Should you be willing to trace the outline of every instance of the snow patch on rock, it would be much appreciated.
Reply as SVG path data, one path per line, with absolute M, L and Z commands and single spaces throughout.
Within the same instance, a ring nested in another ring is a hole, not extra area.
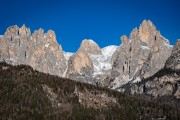
M 101 49 L 102 54 L 105 56 L 112 56 L 113 52 L 114 53 L 118 46 L 114 45 L 110 45 L 112 46 L 108 46 Z
M 46 47 L 48 47 L 50 43 L 46 43 L 45 46 Z
M 141 81 L 140 77 L 138 77 L 132 81 L 132 83 L 136 83 Z
M 117 89 L 123 85 L 127 84 L 128 82 L 132 81 L 133 78 L 129 78 L 129 75 L 122 75 L 120 80 L 120 78 L 116 78 L 113 83 L 112 85 L 111 83 L 111 89 Z
M 111 59 L 111 58 L 113 54 L 117 48 L 119 46 L 111 45 L 113 46 L 108 46 L 101 49 L 102 55 L 95 55 L 89 54 L 91 61 L 92 59 L 94 70 L 94 77 L 98 75 L 100 75 L 104 73 L 104 71 L 110 70 L 112 68 Z
M 44 34 L 43 38 L 46 39 L 47 34 Z
M 64 54 L 65 59 L 68 60 L 69 60 L 69 58 L 75 53 L 67 52 L 63 52 Z
M 166 46 L 170 49 L 174 47 L 173 46 L 168 44 L 164 42 L 164 46 Z
M 150 48 L 146 46 L 142 46 L 142 49 L 150 49 Z

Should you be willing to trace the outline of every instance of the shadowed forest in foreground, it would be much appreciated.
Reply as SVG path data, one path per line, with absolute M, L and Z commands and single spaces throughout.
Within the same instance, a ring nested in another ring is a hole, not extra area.
M 126 95 L 115 91 L 104 88 L 98 87 L 88 84 L 77 82 L 69 79 L 61 78 L 54 76 L 42 73 L 35 70 L 29 66 L 24 65 L 12 66 L 5 63 L 0 63 L 0 119 L 4 120 L 5 119 L 55 119 L 84 120 L 90 120 L 94 119 L 99 120 L 111 119 L 113 120 L 118 119 L 123 120 L 127 120 L 144 119 L 144 120 L 161 118 L 171 120 L 176 120 L 180 119 L 180 101 L 175 99 L 171 96 L 167 96 L 158 98 L 148 98 L 144 96 L 140 96 L 138 97 Z

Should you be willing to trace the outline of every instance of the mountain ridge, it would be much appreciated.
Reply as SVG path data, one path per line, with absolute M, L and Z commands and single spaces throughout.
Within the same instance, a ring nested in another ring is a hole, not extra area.
M 162 36 L 160 32 L 153 23 L 149 20 L 145 20 L 140 24 L 139 28 L 134 28 L 128 38 L 125 34 L 121 38 L 122 44 L 119 46 L 108 46 L 104 48 L 100 48 L 97 43 L 90 39 L 84 39 L 76 53 L 72 53 L 64 52 L 61 45 L 58 44 L 56 38 L 54 31 L 50 30 L 45 34 L 43 29 L 41 29 L 34 31 L 34 33 L 31 33 L 30 29 L 24 25 L 20 28 L 17 26 L 13 26 L 8 28 L 4 35 L 0 37 L 0 61 L 3 61 L 13 65 L 24 64 L 32 66 L 35 69 L 41 72 L 47 73 L 84 82 L 113 89 L 117 89 L 131 81 L 135 79 L 139 81 L 145 78 L 147 78 L 155 74 L 159 70 L 163 68 L 167 60 L 170 56 L 173 49 L 169 42 L 166 38 Z

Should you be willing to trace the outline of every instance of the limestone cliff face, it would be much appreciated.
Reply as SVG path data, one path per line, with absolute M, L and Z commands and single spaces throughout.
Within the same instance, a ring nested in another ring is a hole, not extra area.
M 80 81 L 107 87 L 118 90 L 120 90 L 121 86 L 133 81 L 144 79 L 149 77 L 153 75 L 158 71 L 164 67 L 166 62 L 166 68 L 170 68 L 176 70 L 180 68 L 179 61 L 179 49 L 180 43 L 178 40 L 172 51 L 172 47 L 167 39 L 163 37 L 152 22 L 144 20 L 138 30 L 137 28 L 133 29 L 128 39 L 126 35 L 121 36 L 122 44 L 119 46 L 109 46 L 101 49 L 93 40 L 83 40 L 77 52 L 73 53 L 63 52 L 61 45 L 58 45 L 54 31 L 50 30 L 46 33 L 41 29 L 37 30 L 32 34 L 29 28 L 24 25 L 20 28 L 16 26 L 9 27 L 3 36 L 0 36 L 0 61 L 4 61 L 10 64 L 16 65 L 21 64 L 26 64 L 31 66 L 35 69 L 42 72 L 69 78 Z M 172 57 L 169 58 L 170 54 Z
M 115 46 L 109 46 L 102 49 L 92 40 L 88 40 L 86 39 L 84 40 L 83 40 L 79 49 L 75 54 L 71 56 L 68 62 L 68 68 L 66 73 L 66 77 L 80 81 L 98 85 L 103 86 L 104 86 L 104 79 L 110 74 L 112 66 L 111 61 L 112 54 L 113 54 L 117 47 Z
M 69 67 L 68 72 L 73 73 L 78 73 L 83 75 L 87 75 L 91 76 L 93 71 L 92 69 L 87 70 L 88 73 L 83 73 L 86 72 L 82 70 L 86 68 L 92 68 L 92 62 L 89 57 L 87 51 L 82 48 L 80 48 L 77 52 L 76 54 L 71 57 L 70 58 L 68 65 Z
M 180 40 L 177 40 L 174 47 L 173 46 L 173 50 L 172 53 L 170 57 L 166 62 L 166 66 L 164 67 L 169 68 L 170 68 L 174 70 L 180 70 Z
M 103 54 L 102 53 L 100 47 L 99 48 L 98 44 L 97 44 L 92 40 L 88 40 L 86 39 L 82 41 L 81 46 L 80 48 L 85 50 L 88 54 L 99 55 Z
M 83 40 L 78 51 L 73 55 L 69 58 L 68 64 L 68 68 L 66 73 L 66 77 L 80 81 L 92 83 L 93 84 L 92 76 L 94 71 L 93 68 L 93 64 L 89 56 L 89 54 L 101 54 L 101 53 L 100 49 L 96 43 L 91 40 Z
M 170 45 L 168 40 L 161 35 L 159 31 L 156 30 L 154 25 L 153 25 L 151 21 L 146 21 L 140 26 L 140 30 L 147 26 L 149 26 L 145 29 L 148 29 L 150 34 L 148 37 L 147 41 L 146 45 L 147 44 L 151 51 L 146 62 L 144 64 L 142 68 L 140 73 L 141 78 L 146 78 L 151 76 L 156 73 L 156 72 L 164 67 L 166 61 L 169 57 L 171 54 L 172 50 L 172 46 Z M 143 34 L 142 32 L 140 36 L 143 36 Z M 139 40 L 143 41 L 142 39 Z
M 109 87 L 113 89 L 116 89 L 124 84 L 125 84 L 134 79 L 137 77 L 144 78 L 146 78 L 153 75 L 154 74 L 159 70 L 164 67 L 165 63 L 167 59 L 171 54 L 172 48 L 169 44 L 168 40 L 161 36 L 160 32 L 156 30 L 156 28 L 152 22 L 144 20 L 140 26 L 139 29 L 136 28 L 131 32 L 129 40 L 126 36 L 121 36 L 122 42 L 122 43 L 115 52 L 112 57 L 113 68 L 109 79 L 110 84 Z
M 31 66 L 35 69 L 42 72 L 47 73 L 54 75 L 62 76 L 67 66 L 66 65 L 64 56 L 62 51 L 62 47 L 58 45 L 54 31 L 49 30 L 45 35 L 43 29 L 36 30 L 33 34 L 31 34 L 30 29 L 25 27 L 25 25 L 24 25 L 20 28 L 17 26 L 13 26 L 8 28 L 4 35 L 5 36 L 0 37 L 0 61 L 4 61 L 10 64 L 16 65 L 21 64 L 26 64 Z
M 177 40 L 177 41 L 174 47 L 173 46 L 173 51 L 171 55 L 167 60 L 164 67 L 152 76 L 143 80 L 143 82 L 138 81 L 140 82 L 139 83 L 132 81 L 127 84 L 129 85 L 124 85 L 120 90 L 127 93 L 135 95 L 144 94 L 156 97 L 161 96 L 168 96 L 166 95 L 174 96 L 179 99 L 180 99 L 180 67 L 179 69 L 180 61 L 179 63 L 180 55 L 180 47 L 179 40 Z

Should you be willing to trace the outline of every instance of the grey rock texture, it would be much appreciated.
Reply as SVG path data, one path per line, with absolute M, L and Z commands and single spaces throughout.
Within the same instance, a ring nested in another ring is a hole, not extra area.
M 84 82 L 92 83 L 93 85 L 92 75 L 93 77 L 93 64 L 89 56 L 89 53 L 100 54 L 101 54 L 100 48 L 98 47 L 96 43 L 95 43 L 91 40 L 83 40 L 78 51 L 73 55 L 69 58 L 67 71 L 66 72 L 66 77 L 76 80 Z M 94 49 L 92 48 L 95 47 Z
M 148 21 L 144 20 L 140 26 L 139 29 L 135 28 L 131 33 L 129 38 L 128 39 L 125 35 L 121 37 L 122 43 L 117 49 L 113 55 L 112 58 L 113 67 L 112 70 L 110 77 L 106 80 L 110 82 L 109 88 L 116 89 L 127 83 L 132 80 L 137 78 L 138 77 L 142 78 L 146 78 L 151 76 L 164 67 L 166 61 L 169 57 L 171 54 L 172 48 L 173 47 L 169 45 L 169 41 L 163 37 L 152 22 L 148 20 Z
M 46 34 L 43 29 L 37 30 L 32 34 L 29 28 L 24 25 L 20 28 L 16 26 L 9 27 L 3 36 L 0 36 L 0 61 L 4 61 L 8 63 L 13 65 L 26 64 L 31 66 L 35 69 L 42 72 L 62 77 L 71 78 L 71 79 L 96 85 L 102 86 L 117 90 L 123 92 L 127 92 L 131 94 L 147 94 L 152 96 L 173 95 L 180 98 L 179 77 L 180 62 L 180 40 L 178 40 L 173 48 L 172 47 L 167 39 L 163 37 L 152 22 L 144 20 L 138 30 L 137 28 L 133 29 L 131 33 L 129 38 L 125 35 L 121 36 L 122 44 L 119 46 L 109 46 L 101 49 L 93 40 L 83 40 L 80 47 L 76 53 L 63 52 L 61 45 L 58 45 L 54 31 L 49 30 Z M 142 80 L 146 80 L 144 83 L 138 84 Z M 145 90 L 146 87 L 149 90 Z M 162 69 L 160 73 L 158 72 Z
M 80 49 L 84 49 L 88 54 L 99 55 L 103 54 L 102 53 L 100 48 L 97 43 L 96 44 L 93 40 L 89 39 L 91 40 L 84 39 L 81 44 Z
M 157 73 L 150 77 L 145 79 L 141 79 L 143 80 L 138 83 L 132 82 L 132 81 L 125 85 L 120 88 L 120 91 L 123 92 L 135 95 L 145 94 L 147 95 L 156 97 L 161 96 L 174 96 L 179 99 L 180 97 L 180 68 L 178 67 L 176 67 L 180 64 L 178 60 L 180 59 L 179 52 L 180 54 L 179 40 L 177 40 L 177 41 L 174 47 L 173 46 L 173 51 L 171 55 L 167 60 L 163 69 L 159 70 Z
M 154 76 L 151 80 L 147 79 L 149 80 L 143 84 L 131 84 L 130 90 L 130 94 L 138 94 L 136 95 L 144 94 L 155 97 L 163 96 L 176 95 L 178 97 L 180 97 L 179 94 L 179 87 L 180 75 L 177 73 L 173 73 L 175 74 L 166 74 L 168 75 L 164 74 L 163 76 L 157 77 L 159 76 L 155 77 Z
M 112 45 L 110 46 L 108 46 L 101 49 L 102 54 L 101 55 L 97 55 L 89 54 L 90 58 L 93 63 L 94 70 L 93 77 L 97 85 L 102 86 L 107 86 L 107 84 L 105 80 L 110 74 L 112 69 L 112 61 L 111 59 L 113 54 L 117 48 L 119 46 Z
M 31 34 L 30 29 L 25 27 L 25 25 L 24 25 L 20 28 L 17 26 L 13 26 L 8 28 L 4 35 L 5 36 L 0 37 L 0 61 L 4 61 L 8 63 L 13 65 L 24 64 L 32 66 L 35 69 L 42 72 L 51 74 L 53 75 L 62 76 L 66 68 L 66 63 L 61 45 L 59 46 L 56 40 L 56 37 L 54 32 L 50 30 L 46 33 L 45 34 L 43 29 L 36 30 L 33 34 Z
M 89 40 L 85 39 L 86 40 L 83 40 L 78 51 L 69 58 L 68 64 L 68 68 L 66 73 L 66 77 L 69 78 L 77 80 L 83 82 L 85 82 L 102 86 L 104 86 L 104 79 L 110 74 L 112 66 L 111 61 L 112 54 L 113 54 L 117 47 L 118 46 L 109 46 L 105 48 L 101 49 L 100 48 L 93 40 Z
M 179 70 L 180 68 L 180 40 L 177 40 L 174 47 L 173 46 L 173 50 L 171 56 L 167 61 L 166 64 L 166 68 L 170 68 L 174 70 Z

